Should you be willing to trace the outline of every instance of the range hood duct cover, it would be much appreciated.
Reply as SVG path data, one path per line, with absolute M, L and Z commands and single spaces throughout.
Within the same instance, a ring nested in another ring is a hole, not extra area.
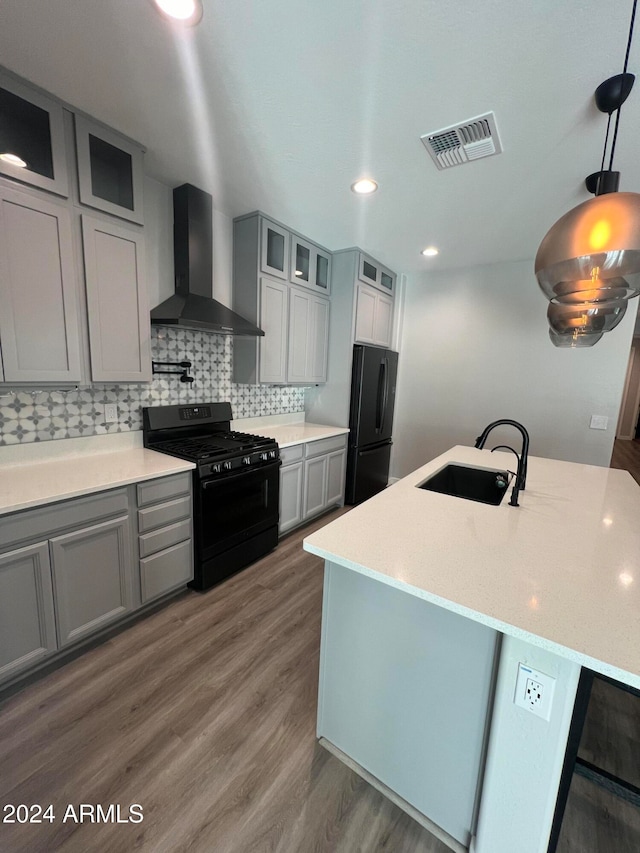
M 185 184 L 173 190 L 174 210 L 174 238 L 175 294 L 151 310 L 151 323 L 155 325 L 172 326 L 197 330 L 205 330 L 220 334 L 248 336 L 261 336 L 265 333 L 251 322 L 211 297 L 213 273 L 212 230 L 212 199 L 209 194 L 189 184 Z

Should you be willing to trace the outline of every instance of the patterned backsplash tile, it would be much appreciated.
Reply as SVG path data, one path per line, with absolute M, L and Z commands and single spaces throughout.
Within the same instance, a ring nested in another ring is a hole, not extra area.
M 234 418 L 254 417 L 303 411 L 304 407 L 304 388 L 240 385 L 232 382 L 232 337 L 188 330 L 163 327 L 151 327 L 152 357 L 154 361 L 192 361 L 190 374 L 195 380 L 191 385 L 180 382 L 179 376 L 155 376 L 151 383 L 110 385 L 100 384 L 68 390 L 0 390 L 0 445 L 4 445 L 137 430 L 142 428 L 142 407 L 146 406 L 230 400 Z M 104 424 L 104 407 L 105 403 L 116 403 L 118 408 L 118 423 Z

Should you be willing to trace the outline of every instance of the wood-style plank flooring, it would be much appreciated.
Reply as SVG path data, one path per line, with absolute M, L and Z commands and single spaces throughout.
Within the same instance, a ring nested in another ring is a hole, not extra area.
M 640 484 L 640 440 L 624 440 L 616 439 L 614 442 L 614 447 L 610 467 L 629 471 L 636 481 Z
M 588 780 L 574 774 L 557 853 L 637 853 L 640 849 L 640 809 L 604 790 Z M 584 759 L 640 788 L 640 699 L 603 681 L 595 678 L 579 752 Z
M 255 851 L 349 853 L 379 851 L 406 853 L 447 853 L 442 844 L 315 742 L 315 727 L 323 566 L 320 560 L 301 551 L 302 533 L 293 533 L 273 553 L 205 595 L 190 593 L 9 699 L 0 709 L 0 803 L 53 804 L 57 818 L 53 825 L 0 825 L 0 850 L 4 853 L 115 853 L 137 851 L 152 853 L 251 853 Z M 125 817 L 132 802 L 143 805 L 144 821 L 138 824 L 61 823 L 66 805 L 119 803 Z M 305 534 L 327 522 L 327 516 L 304 530 Z
M 333 514 L 284 539 L 275 552 L 207 594 L 190 593 L 0 704 L 0 803 L 54 804 L 56 822 L 36 825 L 0 825 L 1 853 L 128 853 L 133 850 L 148 853 L 378 853 L 446 853 L 446 847 L 316 743 L 315 724 L 322 584 L 322 561 L 300 550 L 302 536 L 329 521 Z M 575 776 L 557 853 L 636 853 L 640 848 L 639 811 Z M 595 686 L 581 752 L 612 770 L 633 781 L 640 765 L 639 707 L 606 686 Z M 145 819 L 140 824 L 61 823 L 66 805 L 119 803 L 124 818 L 131 803 L 142 804 Z

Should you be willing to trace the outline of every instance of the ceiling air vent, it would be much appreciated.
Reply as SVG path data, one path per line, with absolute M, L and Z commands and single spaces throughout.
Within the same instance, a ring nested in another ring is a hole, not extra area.
M 437 167 L 441 170 L 460 165 L 471 161 L 501 153 L 502 148 L 496 125 L 494 113 L 490 112 L 458 124 L 436 131 L 421 136 L 421 140 Z

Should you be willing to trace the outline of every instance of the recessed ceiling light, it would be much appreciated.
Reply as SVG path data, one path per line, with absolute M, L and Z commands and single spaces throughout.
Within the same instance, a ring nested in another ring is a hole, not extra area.
M 431 257 L 435 256 L 439 254 L 439 250 L 434 246 L 430 246 L 422 250 L 421 254 L 427 257 Z
M 194 25 L 200 22 L 203 14 L 203 9 L 201 0 L 153 0 L 156 6 L 163 15 L 183 24 L 188 25 Z
M 0 154 L 0 160 L 8 163 L 14 166 L 22 168 L 27 168 L 27 163 L 21 158 L 19 156 L 12 153 L 7 152 Z
M 378 183 L 371 179 L 365 178 L 355 182 L 351 185 L 351 189 L 354 193 L 361 194 L 369 194 L 375 192 L 378 188 Z

